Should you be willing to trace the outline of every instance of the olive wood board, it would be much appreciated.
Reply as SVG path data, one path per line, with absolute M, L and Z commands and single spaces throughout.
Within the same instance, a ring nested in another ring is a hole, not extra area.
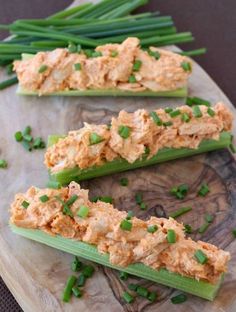
M 32 126 L 34 136 L 42 136 L 45 140 L 49 134 L 64 134 L 69 130 L 81 128 L 83 121 L 97 123 L 108 123 L 111 117 L 123 109 L 131 112 L 139 108 L 145 108 L 150 111 L 162 106 L 174 107 L 184 103 L 183 99 L 133 98 L 45 97 L 16 96 L 17 85 L 0 92 L 0 117 L 1 131 L 0 140 L 0 158 L 6 159 L 9 164 L 8 169 L 0 171 L 1 198 L 0 215 L 0 274 L 22 308 L 25 312 L 57 312 L 61 311 L 106 312 L 146 312 L 157 311 L 161 312 L 172 311 L 232 312 L 236 310 L 236 242 L 231 233 L 231 229 L 236 226 L 236 164 L 234 156 L 227 150 L 222 150 L 132 171 L 96 179 L 81 183 L 82 187 L 90 189 L 90 196 L 99 195 L 112 195 L 116 207 L 123 210 L 133 210 L 137 216 L 144 219 L 150 216 L 167 216 L 171 212 L 182 206 L 193 206 L 192 211 L 178 218 L 178 221 L 191 224 L 195 230 L 204 222 L 204 216 L 206 212 L 216 215 L 214 221 L 205 234 L 201 235 L 195 231 L 191 237 L 213 243 L 230 252 L 232 257 L 224 282 L 216 299 L 212 303 L 188 294 L 188 301 L 181 305 L 173 305 L 170 301 L 171 296 L 178 294 L 178 291 L 147 281 L 131 277 L 128 282 L 120 281 L 117 271 L 94 264 L 96 271 L 93 277 L 87 281 L 83 298 L 74 298 L 67 305 L 61 301 L 61 294 L 67 278 L 71 274 L 70 267 L 73 256 L 13 234 L 8 227 L 9 207 L 16 192 L 23 192 L 32 185 L 44 187 L 48 177 L 43 162 L 44 151 L 26 152 L 21 145 L 15 142 L 14 133 L 28 125 Z M 221 90 L 200 66 L 194 62 L 193 74 L 189 83 L 189 93 L 209 100 L 213 103 L 223 101 L 232 111 L 236 119 L 236 110 Z M 137 298 L 133 304 L 127 304 L 120 298 L 130 282 L 137 282 L 158 293 L 158 300 L 154 304 L 142 298 Z M 169 188 L 180 183 L 188 183 L 191 188 L 188 195 L 182 202 L 169 195 Z M 149 208 L 142 212 L 135 203 L 134 196 L 137 191 L 143 192 L 144 200 Z M 204 180 L 209 184 L 211 192 L 204 198 L 197 196 L 197 191 Z M 122 177 L 129 178 L 129 187 L 121 187 L 118 180 Z M 5 79 L 4 73 L 0 72 L 0 80 Z M 78 4 L 86 1 L 77 1 L 73 4 Z

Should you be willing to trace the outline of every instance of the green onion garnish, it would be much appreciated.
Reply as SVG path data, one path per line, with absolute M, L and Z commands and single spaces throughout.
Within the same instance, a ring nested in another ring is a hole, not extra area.
M 82 297 L 82 292 L 79 288 L 74 286 L 72 289 L 72 292 L 74 296 L 78 298 Z
M 193 230 L 192 228 L 189 224 L 185 224 L 184 227 L 184 229 L 185 233 L 190 234 L 194 231 Z
M 208 115 L 211 115 L 209 116 L 214 117 L 215 115 L 215 114 L 214 110 L 209 107 L 208 107 L 207 111 Z
M 123 272 L 120 272 L 119 277 L 121 280 L 125 281 L 129 278 L 129 274 L 125 272 L 121 271 Z
M 121 137 L 125 139 L 126 139 L 130 136 L 130 132 L 131 130 L 128 126 L 120 125 L 118 129 L 118 132 Z
M 183 113 L 181 116 L 181 120 L 187 123 L 188 122 L 190 121 L 190 117 L 187 113 Z
M 74 68 L 76 71 L 80 71 L 81 69 L 81 64 L 80 63 L 76 63 L 75 65 L 74 63 Z
M 202 117 L 202 113 L 198 105 L 194 105 L 196 106 L 193 106 L 192 110 L 194 117 L 198 118 Z
M 147 146 L 145 146 L 144 155 L 145 156 L 149 155 L 150 153 L 150 148 Z
M 190 106 L 197 105 L 204 105 L 210 107 L 211 105 L 212 104 L 208 101 L 198 97 L 191 97 L 193 98 L 188 97 L 186 101 L 186 105 Z
M 86 276 L 85 278 L 84 274 L 80 274 L 78 278 L 78 280 L 77 284 L 79 287 L 83 287 L 84 286 L 86 281 Z
M 30 134 L 27 134 L 23 136 L 24 140 L 28 142 L 32 142 L 33 138 Z
M 150 113 L 150 115 L 155 123 L 156 123 L 156 125 L 160 126 L 164 123 L 162 121 L 155 111 L 154 111 Z
M 201 234 L 205 233 L 208 228 L 210 224 L 207 222 L 203 224 L 203 226 L 202 224 L 198 230 L 199 233 Z
M 123 177 L 123 178 L 120 179 L 120 185 L 123 186 L 128 186 L 128 178 Z
M 167 108 L 169 107 L 165 108 L 165 112 L 168 113 L 172 112 L 174 110 L 171 108 Z
M 181 113 L 181 111 L 177 109 L 177 110 L 172 111 L 168 114 L 173 118 L 179 116 Z
M 235 228 L 233 229 L 232 230 L 232 234 L 236 239 L 236 228 Z
M 199 249 L 199 250 L 196 251 L 194 255 L 194 256 L 196 259 L 200 264 L 204 264 L 207 263 L 208 259 L 204 252 L 201 252 L 203 251 Z
M 70 299 L 72 294 L 72 288 L 73 288 L 75 284 L 77 279 L 74 275 L 70 276 L 67 280 L 67 282 L 63 292 L 62 299 L 65 302 L 69 302 Z
M 23 140 L 23 136 L 21 131 L 17 131 L 14 136 L 15 136 L 15 140 L 18 142 L 21 142 Z
M 147 299 L 151 302 L 155 302 L 157 298 L 157 293 L 155 292 L 149 292 Z
M 174 304 L 180 304 L 186 301 L 187 300 L 187 296 L 184 294 L 180 294 L 171 298 L 171 302 Z
M 91 200 L 91 202 L 97 202 L 98 200 L 103 202 L 112 204 L 113 202 L 113 198 L 109 196 L 94 196 Z
M 77 213 L 77 217 L 78 216 L 82 218 L 86 218 L 88 216 L 89 212 L 89 208 L 87 206 L 83 205 L 81 205 Z
M 44 73 L 48 68 L 48 66 L 46 65 L 41 65 L 38 71 L 38 73 Z
M 43 141 L 41 137 L 38 137 L 34 139 L 33 143 L 33 147 L 36 149 L 42 149 L 46 147 L 46 145 L 44 141 Z
M 140 205 L 140 209 L 142 210 L 146 210 L 147 208 L 147 203 L 146 205 L 143 201 Z
M 23 132 L 23 136 L 31 134 L 32 129 L 31 128 L 30 126 L 26 126 Z
M 167 239 L 168 243 L 172 243 L 171 244 L 176 242 L 176 235 L 174 230 L 172 229 L 168 229 L 167 234 Z
M 147 288 L 142 286 L 138 286 L 136 290 L 137 294 L 142 297 L 147 298 L 149 294 L 149 292 Z
M 30 204 L 30 203 L 24 200 L 21 205 L 23 206 L 23 208 L 27 209 Z
M 93 51 L 90 49 L 86 49 L 84 50 L 83 50 L 85 55 L 89 58 L 92 57 Z
M 50 198 L 46 195 L 43 195 L 39 197 L 40 201 L 43 203 L 47 202 L 49 199 Z
M 171 213 L 170 214 L 169 216 L 173 218 L 176 218 L 192 210 L 192 207 L 188 206 L 190 207 L 183 207 Z
M 123 298 L 126 302 L 127 303 L 132 303 L 134 300 L 133 296 L 128 293 L 129 292 L 124 292 L 122 296 Z
M 0 159 L 0 168 L 4 169 L 7 168 L 7 164 L 8 165 L 6 160 L 2 159 Z
M 128 285 L 129 290 L 134 291 L 136 291 L 138 287 L 138 285 L 132 283 Z
M 189 189 L 189 186 L 186 184 L 182 184 L 177 187 L 172 187 L 170 191 L 170 194 L 174 195 L 177 199 L 182 199 L 186 196 Z
M 161 55 L 159 55 L 161 54 L 157 51 L 148 50 L 148 54 L 153 57 L 157 60 L 159 59 Z
M 198 195 L 204 197 L 210 192 L 208 185 L 205 183 L 204 182 L 201 186 L 199 192 L 198 190 Z
M 118 51 L 112 51 L 111 54 L 112 57 L 114 57 L 118 56 Z
M 131 211 L 128 211 L 126 218 L 128 220 L 129 220 L 134 216 L 133 211 L 129 210 Z
M 205 217 L 205 221 L 209 223 L 212 223 L 214 219 L 214 216 L 209 214 L 206 214 Z
M 172 126 L 173 124 L 173 122 L 169 121 L 165 122 L 163 122 L 163 126 L 168 127 L 168 126 Z
M 92 54 L 92 57 L 98 57 L 102 56 L 102 52 L 98 51 L 94 51 Z
M 71 269 L 73 272 L 77 272 L 81 269 L 83 264 L 82 263 L 76 255 L 72 263 L 71 264 Z
M 62 211 L 64 215 L 67 215 L 71 217 L 72 219 L 74 217 L 72 211 L 71 211 L 69 206 L 65 203 L 63 205 L 63 210 Z
M 147 227 L 147 232 L 151 233 L 155 233 L 156 232 L 158 228 L 157 225 L 151 225 Z
M 132 227 L 132 224 L 129 220 L 125 219 L 126 220 L 122 220 L 120 224 L 120 228 L 123 230 L 127 231 L 131 231 Z
M 135 60 L 135 61 L 133 65 L 133 71 L 139 71 L 140 68 L 142 64 L 142 61 L 140 60 Z
M 73 205 L 76 200 L 78 199 L 78 195 L 75 194 L 70 197 L 70 199 L 65 203 L 69 206 Z
M 191 71 L 192 69 L 191 64 L 188 62 L 183 61 L 181 64 L 182 69 L 187 72 L 187 71 Z
M 140 205 L 143 201 L 143 194 L 139 192 L 135 194 L 135 199 L 136 203 Z
M 91 133 L 89 138 L 90 144 L 90 145 L 94 145 L 99 143 L 103 141 L 104 140 L 101 136 L 94 132 L 92 133 Z
M 68 51 L 71 53 L 76 53 L 77 51 L 77 47 L 74 43 L 70 42 L 68 46 Z
M 128 79 L 128 82 L 131 83 L 136 83 L 137 81 L 135 76 L 134 75 L 130 75 Z
M 47 186 L 48 188 L 55 189 L 60 189 L 62 186 L 60 182 L 54 181 L 48 181 Z
M 93 266 L 92 265 L 88 265 L 84 267 L 82 271 L 82 273 L 86 278 L 90 278 L 93 274 L 95 270 Z

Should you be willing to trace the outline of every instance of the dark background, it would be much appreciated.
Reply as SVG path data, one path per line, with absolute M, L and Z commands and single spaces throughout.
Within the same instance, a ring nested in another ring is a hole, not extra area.
M 231 100 L 236 105 L 236 88 L 235 84 L 236 52 L 236 0 L 158 0 L 150 0 L 148 5 L 139 10 L 139 12 L 146 11 L 160 11 L 164 15 L 171 15 L 173 18 L 179 31 L 192 31 L 196 39 L 195 42 L 180 45 L 183 49 L 188 50 L 203 47 L 208 48 L 208 54 L 194 58 L 208 73 L 216 82 Z M 73 1 L 69 0 L 49 0 L 45 1 L 39 0 L 0 0 L 0 24 L 9 23 L 20 18 L 42 18 L 66 7 Z M 13 298 L 0 278 L 0 312 L 10 312 L 22 311 Z M 0 40 L 7 36 L 7 32 L 0 32 Z

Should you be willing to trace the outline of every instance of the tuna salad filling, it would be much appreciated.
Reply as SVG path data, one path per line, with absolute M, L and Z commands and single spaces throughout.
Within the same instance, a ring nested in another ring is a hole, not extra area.
M 162 49 L 151 47 L 147 50 L 143 50 L 139 47 L 140 42 L 138 38 L 129 38 L 120 44 L 107 44 L 102 46 L 98 46 L 94 51 L 90 50 L 73 51 L 71 54 L 70 49 L 58 49 L 48 52 L 39 52 L 31 58 L 14 62 L 14 67 L 21 87 L 26 90 L 36 92 L 40 95 L 61 91 L 72 90 L 101 89 L 117 89 L 136 92 L 148 90 L 155 91 L 171 91 L 186 87 L 188 78 L 191 73 L 192 63 L 187 57 Z
M 186 105 L 175 109 L 168 108 L 164 109 L 159 109 L 150 113 L 144 109 L 140 109 L 132 113 L 121 111 L 117 117 L 113 117 L 111 121 L 111 125 L 99 125 L 84 123 L 84 127 L 75 131 L 70 131 L 66 137 L 61 138 L 58 142 L 47 149 L 45 156 L 45 165 L 50 169 L 51 173 L 57 173 L 64 169 L 79 167 L 81 169 L 89 168 L 95 165 L 99 166 L 106 162 L 119 158 L 126 159 L 130 164 L 146 155 L 150 158 L 166 147 L 173 148 L 186 148 L 197 149 L 199 145 L 203 140 L 208 139 L 218 140 L 221 132 L 231 130 L 233 118 L 232 114 L 223 103 L 218 103 L 212 108 L 201 105 L 190 107 Z
M 155 269 L 165 268 L 171 272 L 175 272 L 185 276 L 208 281 L 215 284 L 222 273 L 226 271 L 228 262 L 231 255 L 213 245 L 200 241 L 196 242 L 185 236 L 184 226 L 173 219 L 151 217 L 146 221 L 130 216 L 124 211 L 119 211 L 110 204 L 99 201 L 95 203 L 90 201 L 88 197 L 88 190 L 81 189 L 78 183 L 71 182 L 69 186 L 58 190 L 52 189 L 39 189 L 33 186 L 25 193 L 16 194 L 15 199 L 11 206 L 11 217 L 10 222 L 19 227 L 35 229 L 39 229 L 53 235 L 59 234 L 63 237 L 81 241 L 95 245 L 100 253 L 108 253 L 110 262 L 115 265 L 126 266 L 132 263 L 142 263 Z M 199 252 L 204 261 L 199 261 Z

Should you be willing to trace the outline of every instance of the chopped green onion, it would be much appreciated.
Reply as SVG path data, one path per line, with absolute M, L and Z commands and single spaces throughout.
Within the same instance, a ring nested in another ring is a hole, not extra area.
M 128 186 L 128 178 L 123 177 L 123 178 L 120 179 L 120 185 L 123 186 Z
M 136 203 L 140 205 L 143 201 L 143 194 L 139 192 L 135 194 L 135 199 Z
M 104 140 L 101 136 L 94 132 L 92 133 L 91 133 L 89 138 L 90 144 L 90 145 L 94 145 L 99 143 L 103 141 Z
M 14 136 L 15 136 L 15 140 L 18 142 L 21 142 L 23 140 L 23 136 L 21 131 L 17 131 Z
M 78 283 L 76 284 L 80 287 L 83 287 L 85 285 L 86 279 L 86 278 L 84 274 L 80 274 L 78 278 Z
M 178 191 L 182 193 L 184 195 L 186 195 L 189 189 L 189 186 L 186 184 L 182 184 L 178 186 Z
M 93 274 L 95 270 L 93 266 L 92 265 L 88 265 L 84 267 L 82 271 L 82 273 L 86 278 L 90 278 Z
M 48 188 L 55 189 L 60 189 L 62 186 L 60 182 L 56 181 L 48 181 L 47 186 Z
M 93 51 L 90 49 L 86 49 L 84 50 L 83 50 L 85 55 L 89 58 L 92 57 Z
M 196 259 L 200 264 L 204 264 L 207 263 L 208 259 L 204 252 L 201 252 L 203 251 L 199 249 L 199 250 L 196 251 L 194 255 L 194 256 Z
M 184 227 L 184 229 L 185 233 L 190 234 L 194 231 L 193 230 L 192 228 L 189 224 L 185 224 Z
M 48 68 L 48 66 L 46 65 L 41 65 L 38 71 L 38 73 L 44 73 Z
M 127 303 L 132 303 L 134 300 L 133 296 L 128 293 L 129 292 L 124 292 L 122 296 L 123 298 L 126 302 Z
M 92 57 L 98 57 L 102 56 L 102 52 L 98 51 L 94 51 L 92 54 Z
M 156 232 L 158 228 L 157 225 L 151 225 L 147 227 L 147 232 L 151 233 L 155 233 Z
M 31 135 L 27 134 L 23 136 L 24 140 L 28 142 L 32 142 L 33 138 Z
M 4 169 L 7 168 L 7 161 L 3 159 L 0 159 L 0 168 Z
M 63 292 L 62 299 L 65 302 L 69 302 L 70 299 L 72 294 L 72 289 L 74 286 L 77 280 L 77 279 L 74 275 L 70 276 L 67 280 L 67 282 Z
M 162 121 L 155 111 L 154 111 L 150 113 L 150 115 L 155 123 L 156 125 L 160 126 L 164 123 Z
M 129 278 L 129 274 L 125 272 L 121 271 L 123 272 L 120 272 L 119 277 L 121 280 L 125 281 Z
M 30 203 L 24 200 L 21 205 L 26 209 L 27 209 L 30 204 Z
M 190 207 L 183 207 L 171 213 L 170 214 L 169 216 L 173 218 L 176 218 L 192 210 L 192 207 L 188 206 Z
M 75 65 L 74 63 L 74 68 L 76 71 L 80 71 L 81 69 L 81 64 L 80 63 L 76 63 Z
M 78 216 L 82 218 L 86 218 L 88 216 L 89 212 L 89 208 L 87 206 L 81 205 L 77 213 L 77 217 Z
M 165 108 L 165 112 L 168 113 L 172 112 L 173 110 L 173 108 L 167 108 L 169 107 Z
M 138 285 L 132 283 L 128 285 L 129 290 L 134 291 L 136 291 L 138 287 Z
M 134 64 L 133 65 L 133 71 L 139 71 L 142 64 L 142 61 L 140 60 L 135 60 Z
M 172 229 L 168 229 L 167 234 L 167 239 L 168 243 L 172 243 L 171 244 L 176 242 L 176 234 L 174 230 Z
M 177 109 L 177 110 L 172 111 L 168 114 L 173 118 L 176 117 L 181 114 L 181 111 Z
M 201 234 L 205 233 L 209 226 L 209 223 L 207 222 L 202 225 L 201 226 L 198 230 L 199 233 Z
M 71 42 L 72 43 L 69 43 L 68 47 L 68 51 L 71 53 L 76 53 L 77 52 L 77 48 L 75 44 Z
M 214 219 L 214 216 L 209 214 L 206 214 L 205 217 L 205 221 L 209 223 L 212 223 Z
M 170 194 L 174 195 L 175 197 L 179 199 L 183 199 L 186 196 L 189 189 L 189 186 L 186 184 L 182 184 L 177 187 L 172 187 L 170 191 Z
M 138 286 L 136 291 L 138 295 L 142 297 L 147 298 L 149 294 L 149 292 L 147 288 L 142 286 Z
M 15 77 L 8 79 L 4 81 L 0 82 L 0 90 L 2 90 L 17 83 L 18 82 L 18 78 L 15 76 Z
M 177 295 L 171 298 L 171 302 L 174 304 L 180 304 L 186 301 L 187 300 L 187 296 L 184 294 L 181 294 Z
M 137 81 L 135 76 L 134 75 L 130 75 L 128 79 L 128 82 L 131 83 L 136 83 Z
M 168 127 L 168 126 L 172 126 L 173 124 L 173 122 L 169 121 L 165 122 L 163 122 L 163 126 Z
M 40 201 L 43 203 L 47 202 L 49 199 L 50 198 L 46 195 L 43 195 L 39 197 Z
M 111 54 L 112 57 L 114 57 L 118 56 L 118 51 L 112 51 Z
M 204 197 L 210 192 L 208 185 L 205 183 L 204 182 L 201 186 L 199 192 L 198 190 L 198 195 Z
M 118 132 L 121 137 L 125 139 L 127 139 L 130 135 L 130 131 L 131 131 L 129 127 L 122 125 L 120 125 L 118 129 Z
M 81 269 L 83 264 L 82 263 L 76 255 L 72 263 L 71 264 L 71 269 L 73 272 L 77 272 Z
M 76 200 L 78 199 L 78 195 L 75 194 L 70 197 L 70 199 L 65 203 L 69 206 L 73 205 Z
M 153 51 L 149 49 L 148 52 L 149 55 L 153 57 L 157 60 L 159 59 L 161 55 L 160 54 L 158 51 Z
M 26 135 L 30 135 L 32 130 L 30 126 L 26 126 L 26 127 L 23 132 L 23 137 Z
M 145 146 L 144 155 L 146 156 L 150 154 L 150 148 L 147 146 Z
M 13 72 L 13 63 L 11 63 L 6 66 L 6 71 L 7 75 L 9 75 L 13 74 L 14 70 Z
M 129 220 L 125 219 L 126 220 L 122 220 L 120 224 L 120 228 L 123 230 L 127 231 L 131 231 L 132 227 L 132 224 Z
M 63 205 L 63 212 L 62 210 L 63 214 L 70 216 L 72 219 L 74 217 L 72 211 L 71 211 L 69 206 L 65 203 Z
M 109 196 L 103 196 L 99 197 L 99 200 L 103 202 L 112 204 L 113 202 L 113 198 Z
M 73 286 L 72 291 L 75 297 L 79 298 L 82 297 L 82 292 L 78 287 L 74 287 Z
M 208 107 L 207 111 L 208 115 L 211 115 L 209 116 L 214 117 L 215 115 L 215 114 L 214 110 L 209 107 Z
M 45 143 L 42 139 L 41 137 L 38 137 L 34 139 L 33 146 L 35 149 L 39 149 L 37 148 L 41 149 L 45 148 L 46 144 Z
M 157 293 L 155 292 L 149 292 L 147 299 L 151 302 L 155 302 L 157 298 Z
M 198 97 L 191 97 L 193 98 L 188 97 L 186 100 L 186 105 L 190 106 L 197 105 L 204 105 L 210 107 L 211 105 L 212 104 L 208 101 Z
M 129 220 L 134 216 L 133 211 L 128 211 L 126 218 L 128 220 Z
M 192 109 L 194 117 L 198 118 L 202 117 L 202 113 L 198 105 L 193 106 L 193 109 Z
M 187 113 L 183 113 L 181 116 L 181 120 L 187 123 L 188 122 L 190 121 L 190 117 Z
M 188 62 L 183 61 L 181 64 L 182 69 L 187 72 L 187 71 L 191 71 L 192 69 L 191 64 Z
M 236 239 L 236 228 L 235 228 L 233 229 L 232 230 L 232 234 Z
M 146 210 L 147 208 L 147 206 L 143 201 L 140 205 L 140 209 L 142 210 Z

